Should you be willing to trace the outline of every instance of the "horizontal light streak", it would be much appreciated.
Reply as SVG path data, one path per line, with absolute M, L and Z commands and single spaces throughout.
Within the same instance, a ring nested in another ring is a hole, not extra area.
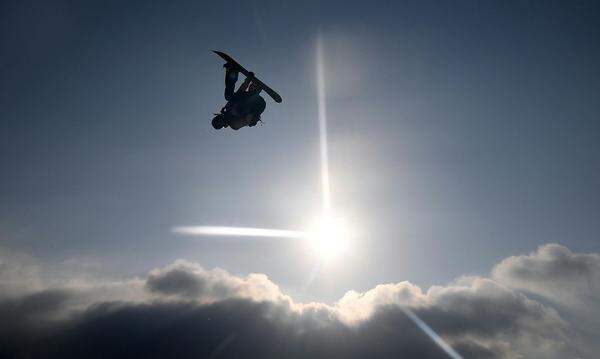
M 270 229 L 261 228 L 239 227 L 215 226 L 177 226 L 172 229 L 172 232 L 177 234 L 189 236 L 232 236 L 255 237 L 272 237 L 298 239 L 302 239 L 307 237 L 306 232 L 288 230 Z

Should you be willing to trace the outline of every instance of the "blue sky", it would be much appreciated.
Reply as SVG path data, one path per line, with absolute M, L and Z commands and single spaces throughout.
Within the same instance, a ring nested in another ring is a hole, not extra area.
M 600 251 L 596 237 L 599 227 L 600 148 L 597 140 L 600 84 L 598 6 L 588 1 L 566 6 L 560 2 L 287 2 L 91 3 L 4 2 L 1 13 L 0 102 L 2 109 L 0 140 L 0 243 L 5 247 L 28 252 L 52 264 L 71 258 L 93 258 L 103 263 L 99 271 L 112 276 L 132 275 L 182 258 L 235 273 L 263 272 L 299 299 L 333 301 L 349 288 L 368 289 L 378 283 L 406 280 L 425 286 L 449 281 L 462 274 L 484 274 L 501 258 L 530 251 L 543 243 L 558 242 L 576 251 Z M 354 249 L 341 264 L 323 269 L 308 286 L 315 263 L 301 243 L 275 239 L 187 238 L 171 234 L 172 225 L 213 225 L 302 229 L 320 209 L 320 182 L 314 45 L 319 35 L 324 43 L 333 206 L 356 231 Z M 285 100 L 280 105 L 268 100 L 262 128 L 216 131 L 210 127 L 210 116 L 224 104 L 221 62 L 210 49 L 226 50 L 279 92 Z

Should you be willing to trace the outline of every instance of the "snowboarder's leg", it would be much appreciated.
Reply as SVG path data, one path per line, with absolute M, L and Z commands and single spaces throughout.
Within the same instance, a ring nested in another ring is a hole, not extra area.
M 238 77 L 238 71 L 234 67 L 227 63 L 223 66 L 226 68 L 225 81 L 225 91 L 224 95 L 226 100 L 229 101 L 231 100 L 235 92 L 235 85 L 237 81 Z

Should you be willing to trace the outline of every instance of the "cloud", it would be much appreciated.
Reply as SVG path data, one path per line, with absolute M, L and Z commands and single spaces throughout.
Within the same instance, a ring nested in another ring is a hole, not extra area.
M 16 296 L 31 292 L 42 288 L 42 284 L 40 278 L 40 266 L 34 258 L 24 253 L 13 251 L 0 247 L 0 298 Z
M 192 299 L 198 302 L 206 303 L 233 298 L 241 298 L 252 299 L 256 301 L 292 302 L 291 298 L 283 294 L 275 283 L 271 282 L 265 274 L 252 273 L 244 278 L 233 276 L 224 270 L 218 268 L 208 271 L 197 264 L 181 260 L 179 260 L 164 268 L 155 269 L 150 272 L 146 282 L 146 287 L 150 292 L 163 296 L 184 299 Z
M 179 260 L 165 267 L 151 270 L 145 278 L 134 278 L 127 281 L 101 282 L 74 285 L 72 281 L 0 301 L 0 315 L 4 320 L 0 324 L 0 357 L 191 357 L 332 358 L 395 357 L 444 358 L 449 357 L 406 313 L 413 313 L 442 337 L 445 341 L 466 358 L 578 357 L 591 352 L 593 337 L 578 335 L 576 324 L 567 319 L 548 302 L 534 299 L 511 281 L 524 259 L 534 274 L 520 276 L 544 289 L 545 271 L 532 268 L 532 263 L 544 262 L 543 269 L 562 265 L 568 273 L 560 273 L 559 277 L 579 279 L 578 273 L 590 273 L 590 270 L 574 270 L 573 260 L 587 263 L 593 273 L 595 255 L 574 254 L 564 247 L 543 247 L 528 256 L 507 258 L 494 268 L 492 278 L 464 277 L 444 286 L 434 286 L 425 291 L 410 282 L 381 284 L 365 292 L 349 291 L 333 305 L 295 302 L 264 274 L 233 275 L 222 269 L 207 270 L 195 263 Z
M 587 357 L 595 357 L 600 350 L 600 346 L 596 339 L 600 333 L 600 276 L 600 255 L 596 253 L 575 253 L 565 246 L 557 244 L 544 244 L 530 254 L 506 258 L 493 268 L 492 277 L 497 281 L 536 297 L 541 301 L 548 303 L 559 310 L 564 318 L 575 325 L 571 328 L 571 338 Z
M 574 253 L 566 247 L 558 244 L 545 244 L 529 255 L 515 256 L 504 259 L 492 271 L 493 278 L 514 288 L 537 294 L 555 302 L 569 306 L 579 306 L 597 304 L 600 300 L 600 255 L 595 253 Z
M 445 286 L 433 286 L 424 294 L 419 287 L 408 282 L 380 285 L 366 293 L 348 292 L 336 305 L 339 315 L 346 322 L 367 322 L 378 316 L 378 312 L 385 308 L 388 316 L 394 312 L 402 316 L 401 306 L 406 306 L 458 349 L 483 352 L 488 351 L 490 356 L 494 353 L 504 352 L 500 357 L 510 357 L 509 353 L 538 353 L 534 356 L 552 357 L 553 354 L 567 350 L 570 345 L 566 335 L 567 325 L 556 311 L 490 279 L 475 277 L 469 277 Z

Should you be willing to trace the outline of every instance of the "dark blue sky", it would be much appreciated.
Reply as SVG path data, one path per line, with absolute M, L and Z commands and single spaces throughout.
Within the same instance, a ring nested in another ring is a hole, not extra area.
M 0 245 L 27 251 L 51 263 L 74 257 L 101 258 L 107 273 L 129 275 L 184 257 L 210 268 L 217 265 L 235 273 L 264 272 L 298 298 L 333 300 L 349 288 L 369 288 L 376 283 L 407 280 L 423 285 L 445 282 L 463 273 L 482 273 L 501 258 L 528 251 L 545 242 L 562 242 L 575 251 L 599 251 L 600 175 L 600 96 L 600 7 L 593 2 L 514 1 L 510 2 L 352 2 L 274 2 L 23 2 L 0 4 L 0 108 Z M 306 288 L 314 264 L 301 244 L 274 239 L 181 238 L 170 233 L 172 225 L 195 224 L 302 229 L 320 207 L 319 157 L 314 48 L 319 35 L 325 44 L 326 77 L 333 203 L 357 232 L 355 248 L 342 265 L 325 270 Z M 223 70 L 211 48 L 227 51 L 283 95 L 281 106 L 269 100 L 262 127 L 215 131 L 210 127 L 211 114 L 223 106 Z

